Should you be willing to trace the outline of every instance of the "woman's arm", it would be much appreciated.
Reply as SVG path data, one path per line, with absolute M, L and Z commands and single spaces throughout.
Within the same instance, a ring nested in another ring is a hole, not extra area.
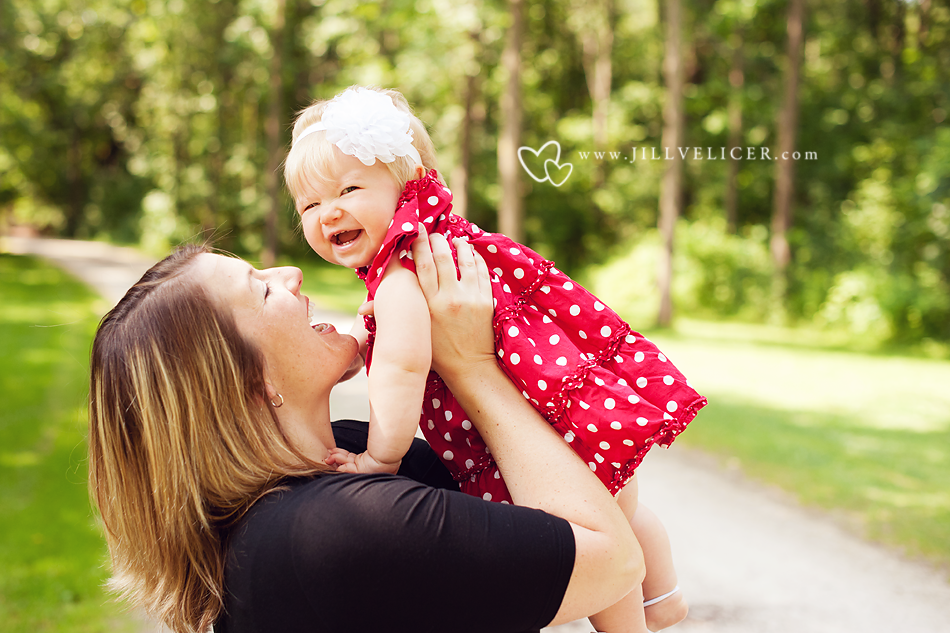
M 433 235 L 430 247 L 423 227 L 412 249 L 420 285 L 427 301 L 431 317 L 433 365 L 453 392 L 490 449 L 516 504 L 537 508 L 570 521 L 575 536 L 576 554 L 572 577 L 553 623 L 562 623 L 592 614 L 618 601 L 644 579 L 643 556 L 628 523 L 615 500 L 590 470 L 520 393 L 498 366 L 494 354 L 491 322 L 493 310 L 489 275 L 485 263 L 462 239 L 456 242 L 461 280 L 457 278 L 449 246 L 443 236 Z

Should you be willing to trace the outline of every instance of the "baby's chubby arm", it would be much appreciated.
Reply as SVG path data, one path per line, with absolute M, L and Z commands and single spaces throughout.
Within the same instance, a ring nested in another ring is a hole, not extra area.
M 419 420 L 426 381 L 431 362 L 431 340 L 429 310 L 415 274 L 404 268 L 394 259 L 390 263 L 377 290 L 373 308 L 376 320 L 376 335 L 369 378 L 369 396 L 372 409 L 366 453 L 346 459 L 339 470 L 353 472 L 395 472 L 412 441 Z M 344 462 L 343 458 L 333 461 Z

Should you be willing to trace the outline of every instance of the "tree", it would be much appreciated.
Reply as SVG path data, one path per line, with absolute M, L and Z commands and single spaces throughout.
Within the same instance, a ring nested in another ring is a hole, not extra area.
M 791 255 L 787 234 L 792 224 L 795 162 L 793 156 L 796 146 L 799 107 L 798 102 L 799 80 L 804 35 L 803 26 L 804 0 L 790 0 L 787 27 L 788 34 L 783 104 L 779 115 L 774 198 L 772 224 L 771 248 L 776 272 L 776 293 L 783 299 L 786 293 L 785 272 L 791 260 Z
M 680 0 L 667 1 L 665 54 L 663 68 L 666 92 L 663 120 L 662 146 L 664 151 L 670 153 L 672 160 L 668 160 L 662 179 L 659 206 L 659 228 L 663 244 L 658 273 L 658 281 L 661 297 L 657 323 L 662 327 L 670 326 L 672 319 L 672 289 L 674 234 L 676 221 L 680 214 L 682 202 L 682 173 L 683 167 L 678 148 L 683 146 L 685 126 L 684 105 L 684 77 L 681 36 L 682 20 Z
M 507 81 L 501 97 L 501 109 L 502 127 L 498 140 L 498 167 L 502 190 L 502 196 L 498 207 L 499 230 L 515 241 L 523 241 L 523 202 L 521 193 L 518 154 L 522 129 L 521 51 L 524 31 L 524 0 L 508 0 L 511 23 L 509 27 L 504 51 L 502 55 L 502 64 L 507 72 Z

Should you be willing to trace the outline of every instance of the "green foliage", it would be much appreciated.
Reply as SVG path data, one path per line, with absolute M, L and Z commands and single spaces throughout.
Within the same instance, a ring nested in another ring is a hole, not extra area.
M 89 346 L 98 321 L 100 302 L 88 289 L 55 268 L 32 258 L 0 255 L 0 391 L 4 404 L 0 420 L 0 508 L 3 518 L 0 529 L 0 617 L 5 631 L 107 632 L 133 630 L 133 621 L 103 593 L 102 584 L 107 578 L 107 555 L 101 528 L 89 504 L 86 476 L 86 407 Z
M 286 0 L 286 27 L 278 33 L 274 1 L 94 0 L 11 0 L 0 5 L 0 226 L 28 223 L 46 232 L 138 243 L 157 253 L 198 234 L 215 234 L 221 247 L 254 258 L 261 252 L 269 200 L 265 127 L 276 97 L 281 97 L 280 134 L 286 147 L 294 111 L 356 83 L 398 87 L 427 123 L 439 151 L 440 169 L 450 180 L 462 157 L 460 133 L 469 78 L 474 78 L 468 217 L 487 230 L 497 229 L 499 104 L 507 77 L 499 62 L 511 16 L 502 2 Z M 950 222 L 950 133 L 947 129 L 950 10 L 940 3 L 807 2 L 804 56 L 801 71 L 794 209 L 784 306 L 767 304 L 776 291 L 763 255 L 772 216 L 778 112 L 784 89 L 787 3 L 747 0 L 712 0 L 685 4 L 686 150 L 682 244 L 678 244 L 677 310 L 741 319 L 787 317 L 893 342 L 950 341 Z M 584 36 L 599 19 L 589 3 L 540 0 L 528 3 L 522 61 L 524 144 L 535 148 L 557 139 L 574 172 L 561 188 L 523 178 L 526 242 L 576 276 L 635 246 L 645 249 L 657 220 L 658 191 L 666 160 L 632 159 L 633 150 L 660 150 L 663 121 L 663 5 L 655 0 L 615 0 L 608 146 L 595 149 Z M 298 258 L 308 252 L 285 192 L 278 195 L 281 252 Z M 735 139 L 742 150 L 735 182 L 737 205 L 734 228 L 722 227 L 730 162 L 722 154 Z M 741 127 L 730 134 L 733 116 L 741 110 Z M 271 89 L 273 76 L 282 78 L 282 94 Z

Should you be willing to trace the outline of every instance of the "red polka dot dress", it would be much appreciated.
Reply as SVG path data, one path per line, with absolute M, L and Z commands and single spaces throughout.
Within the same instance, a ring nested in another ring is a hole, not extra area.
M 357 270 L 372 300 L 391 257 L 398 257 L 401 264 L 414 272 L 410 248 L 418 233 L 417 222 L 423 222 L 429 233 L 440 233 L 449 238 L 466 237 L 490 268 L 495 309 L 494 324 L 496 357 L 510 379 L 588 465 L 614 495 L 619 492 L 649 450 L 656 444 L 669 445 L 706 403 L 664 354 L 589 292 L 530 249 L 496 233 L 488 233 L 451 212 L 451 193 L 431 170 L 424 178 L 408 182 L 381 250 L 371 265 Z M 429 372 L 420 422 L 423 434 L 467 494 L 506 503 L 512 501 L 488 448 L 437 373 Z M 369 368 L 375 331 L 375 320 L 365 318 L 369 334 Z

